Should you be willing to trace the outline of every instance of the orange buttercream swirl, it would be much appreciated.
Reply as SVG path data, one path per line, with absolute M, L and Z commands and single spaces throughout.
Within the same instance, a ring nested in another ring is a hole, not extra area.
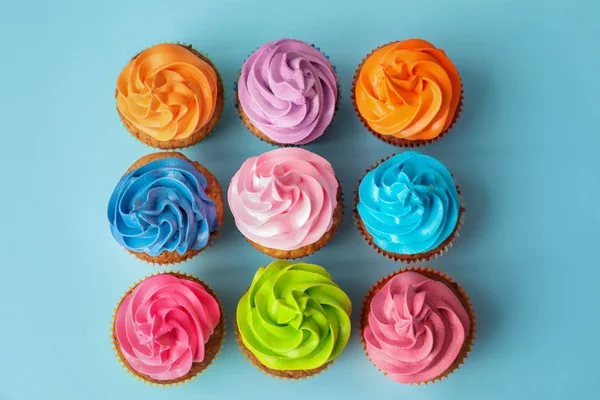
M 210 121 L 216 108 L 217 92 L 217 74 L 212 66 L 183 46 L 174 44 L 160 44 L 145 50 L 129 62 L 120 74 L 117 81 L 117 107 L 121 115 L 140 131 L 160 141 L 186 138 L 197 132 Z
M 457 70 L 443 50 L 435 48 L 431 43 L 420 39 L 412 39 L 391 43 L 376 50 L 370 54 L 362 66 L 355 87 L 355 99 L 358 110 L 362 117 L 374 131 L 382 135 L 387 135 L 410 140 L 422 140 L 433 139 L 448 129 L 454 118 L 461 96 L 461 81 Z

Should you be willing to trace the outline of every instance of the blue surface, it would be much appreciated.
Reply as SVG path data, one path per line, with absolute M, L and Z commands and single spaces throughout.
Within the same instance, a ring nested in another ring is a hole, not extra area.
M 599 346 L 598 241 L 600 182 L 600 113 L 598 105 L 600 58 L 598 50 L 600 1 L 380 1 L 306 0 L 281 7 L 278 2 L 178 0 L 173 6 L 163 1 L 34 2 L 0 0 L 2 158 L 2 229 L 0 245 L 4 275 L 0 280 L 0 399 L 177 399 L 264 398 L 306 399 L 311 398 L 469 399 L 590 398 L 600 390 Z M 338 67 L 343 93 L 341 109 L 325 139 L 307 147 L 331 160 L 344 188 L 346 212 L 342 227 L 328 246 L 306 260 L 324 265 L 355 302 L 354 322 L 363 296 L 375 280 L 398 267 L 375 253 L 359 236 L 351 218 L 351 196 L 364 169 L 396 149 L 368 135 L 353 113 L 349 92 L 354 68 L 370 49 L 391 40 L 421 36 L 444 48 L 460 70 L 465 88 L 465 109 L 452 134 L 422 150 L 442 160 L 453 172 L 464 193 L 468 215 L 456 246 L 431 265 L 451 274 L 471 295 L 478 317 L 478 337 L 472 354 L 458 372 L 435 386 L 402 386 L 387 379 L 366 360 L 355 332 L 349 346 L 332 368 L 311 380 L 296 382 L 280 381 L 261 374 L 243 358 L 231 334 L 235 306 L 257 268 L 270 260 L 245 243 L 228 212 L 221 237 L 208 252 L 179 268 L 194 273 L 213 286 L 224 302 L 229 330 L 220 356 L 200 378 L 184 386 L 164 389 L 143 385 L 124 372 L 111 350 L 109 331 L 112 308 L 128 286 L 155 269 L 138 261 L 119 248 L 111 236 L 105 213 L 110 193 L 123 172 L 137 158 L 153 150 L 134 140 L 123 128 L 115 110 L 114 92 L 116 76 L 131 56 L 147 46 L 165 41 L 183 41 L 210 53 L 227 84 L 226 106 L 219 127 L 208 140 L 183 152 L 212 169 L 224 187 L 245 158 L 273 148 L 250 135 L 235 114 L 232 86 L 243 60 L 257 46 L 282 36 L 303 39 L 319 45 Z

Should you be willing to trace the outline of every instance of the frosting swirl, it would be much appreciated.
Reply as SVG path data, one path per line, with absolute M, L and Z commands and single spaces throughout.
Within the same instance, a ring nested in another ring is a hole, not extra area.
M 167 274 L 161 274 L 144 279 L 122 301 L 116 313 L 114 329 L 120 350 L 132 369 L 157 380 L 171 380 L 185 376 L 190 370 L 193 363 L 202 362 L 205 356 L 205 345 L 220 321 L 221 316 L 219 306 L 215 298 L 210 295 L 202 285 L 197 282 Z
M 283 250 L 294 250 L 313 243 L 320 239 L 332 226 L 334 212 L 337 205 L 338 184 L 332 166 L 322 157 L 301 148 L 280 148 L 246 160 L 231 180 L 228 192 L 228 201 L 238 229 L 249 239 L 263 246 Z
M 143 51 L 128 63 L 117 79 L 117 108 L 122 117 L 140 131 L 160 141 L 187 138 L 201 129 L 211 120 L 216 107 L 218 85 L 216 72 L 212 66 L 183 46 L 169 43 L 157 45 Z
M 368 356 L 377 367 L 387 374 L 392 380 L 403 383 L 417 383 L 432 380 L 442 375 L 457 358 L 470 331 L 471 322 L 467 311 L 458 298 L 444 283 L 432 280 L 416 272 L 406 271 L 392 277 L 372 298 L 368 312 L 368 323 L 363 332 Z
M 329 273 L 322 267 L 317 265 L 278 260 L 265 267 L 259 268 L 249 289 L 239 301 L 236 314 L 237 326 L 244 345 L 256 356 L 263 365 L 275 370 L 303 370 L 316 369 L 333 360 L 343 351 L 349 339 L 351 328 L 351 303 L 349 297 L 333 282 Z
M 372 235 L 374 243 L 383 250 L 398 254 L 415 254 L 430 251 L 441 245 L 452 233 L 458 222 L 460 207 L 460 201 L 457 189 L 451 174 L 443 164 L 434 158 L 414 151 L 408 151 L 389 158 L 367 173 L 359 184 L 357 211 L 368 233 Z
M 338 93 L 336 77 L 330 62 L 322 53 L 307 43 L 291 39 L 283 39 L 263 45 L 250 56 L 243 65 L 238 84 L 238 96 L 240 105 L 254 126 L 274 141 L 286 144 L 306 144 L 321 136 L 333 118 Z
M 355 97 L 356 105 L 361 116 L 373 130 L 382 135 L 388 135 L 409 140 L 420 140 L 433 139 L 448 129 L 454 118 L 461 95 L 461 81 L 457 70 L 444 51 L 421 39 L 411 39 L 392 43 L 381 47 L 368 56 L 361 68 L 355 87 Z
M 152 161 L 124 175 L 117 184 L 110 198 L 107 212 L 113 237 L 127 249 L 136 252 L 144 252 L 154 257 L 165 251 L 177 251 L 180 255 L 190 250 L 198 250 L 204 248 L 208 242 L 210 234 L 218 229 L 218 221 L 215 204 L 206 194 L 207 180 L 189 161 L 176 157 L 169 157 Z

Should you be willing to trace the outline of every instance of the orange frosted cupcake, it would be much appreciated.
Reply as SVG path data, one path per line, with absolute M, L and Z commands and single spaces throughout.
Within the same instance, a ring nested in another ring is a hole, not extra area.
M 144 143 L 157 148 L 168 149 L 187 147 L 195 144 L 207 136 L 219 120 L 223 107 L 223 87 L 221 79 L 216 69 L 209 59 L 189 46 L 167 43 L 157 45 L 143 51 L 132 59 L 118 76 L 116 93 L 117 109 L 123 123 L 132 135 Z
M 360 118 L 373 135 L 386 142 L 397 146 L 412 147 L 420 146 L 439 139 L 449 130 L 458 117 L 462 106 L 462 85 L 458 70 L 444 52 L 421 38 L 389 43 L 374 50 L 365 58 L 356 71 L 352 92 L 355 108 Z

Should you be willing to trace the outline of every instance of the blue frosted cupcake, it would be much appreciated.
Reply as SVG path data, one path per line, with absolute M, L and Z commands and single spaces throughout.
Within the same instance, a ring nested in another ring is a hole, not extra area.
M 142 157 L 131 166 L 117 184 L 110 198 L 107 212 L 112 234 L 116 241 L 132 254 L 147 262 L 163 265 L 182 262 L 195 256 L 209 246 L 218 234 L 224 218 L 224 204 L 221 188 L 216 178 L 203 166 L 186 158 L 183 154 L 176 152 L 160 152 Z
M 360 182 L 356 195 L 355 219 L 361 234 L 374 249 L 391 259 L 408 263 L 432 259 L 443 253 L 450 247 L 457 236 L 465 210 L 461 206 L 460 191 L 448 169 L 438 159 L 413 151 L 408 151 L 389 157 L 370 168 Z

